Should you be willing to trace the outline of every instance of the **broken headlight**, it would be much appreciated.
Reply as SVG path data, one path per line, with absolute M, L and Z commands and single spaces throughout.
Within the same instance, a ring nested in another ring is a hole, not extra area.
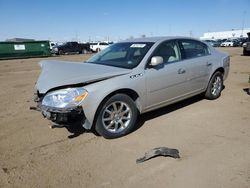
M 81 88 L 69 88 L 65 89 L 62 89 L 54 91 L 51 92 L 46 95 L 45 96 L 42 101 L 42 105 L 50 107 L 59 108 L 70 108 L 74 107 L 79 106 L 80 103 L 87 97 L 88 93 L 85 89 Z

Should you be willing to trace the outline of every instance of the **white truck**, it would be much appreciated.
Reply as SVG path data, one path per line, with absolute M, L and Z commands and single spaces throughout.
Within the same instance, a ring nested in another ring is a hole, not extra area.
M 98 52 L 108 47 L 109 45 L 109 43 L 103 42 L 93 42 L 95 43 L 90 43 L 90 47 L 91 51 L 96 52 Z

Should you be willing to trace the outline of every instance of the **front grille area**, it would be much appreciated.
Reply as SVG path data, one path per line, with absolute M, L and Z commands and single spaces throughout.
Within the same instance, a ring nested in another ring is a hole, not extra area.
M 85 120 L 85 116 L 83 110 L 81 106 L 72 108 L 56 108 L 44 106 L 42 105 L 42 101 L 45 95 L 46 94 L 40 94 L 38 90 L 35 94 L 35 96 L 34 101 L 37 102 L 37 109 L 42 112 L 42 115 L 46 118 L 57 124 L 62 125 L 69 126 L 78 122 L 79 124 L 79 122 L 83 124 Z

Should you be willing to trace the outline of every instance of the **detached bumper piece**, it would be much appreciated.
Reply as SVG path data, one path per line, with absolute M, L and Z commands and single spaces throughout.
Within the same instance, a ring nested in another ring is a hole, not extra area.
M 53 108 L 41 105 L 38 105 L 37 109 L 39 109 L 44 117 L 59 125 L 64 126 L 69 126 L 77 124 L 84 124 L 86 118 L 85 117 L 82 107 L 68 108 L 63 109 L 59 108 Z
M 169 148 L 165 147 L 158 147 L 160 148 L 155 148 L 145 153 L 145 156 L 136 160 L 136 163 L 141 163 L 148 160 L 159 156 L 169 157 L 176 158 L 174 159 L 180 158 L 179 151 L 176 149 Z

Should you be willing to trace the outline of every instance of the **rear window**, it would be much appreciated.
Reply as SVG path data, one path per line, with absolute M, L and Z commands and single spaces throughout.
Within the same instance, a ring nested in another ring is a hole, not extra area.
M 104 43 L 100 43 L 100 45 L 108 45 L 110 44 Z

